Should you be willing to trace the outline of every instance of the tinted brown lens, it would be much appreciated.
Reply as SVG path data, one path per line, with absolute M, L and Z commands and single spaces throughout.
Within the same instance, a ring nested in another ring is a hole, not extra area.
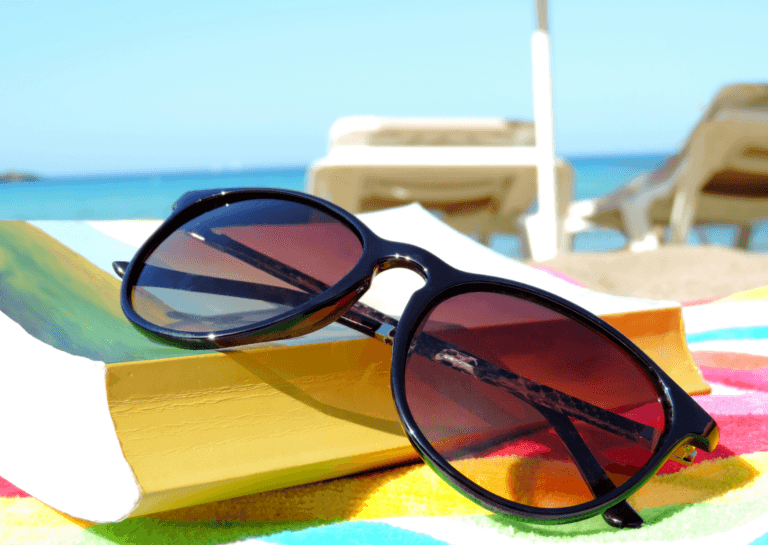
M 578 322 L 541 305 L 508 295 L 486 292 L 457 295 L 437 305 L 420 324 L 413 339 L 405 367 L 405 392 L 407 403 L 417 425 L 431 445 L 459 472 L 481 487 L 505 499 L 525 505 L 544 508 L 569 507 L 585 503 L 623 484 L 650 460 L 664 427 L 664 411 L 656 388 L 638 363 L 616 345 Z
M 280 199 L 255 199 L 225 205 L 200 215 L 175 231 L 156 248 L 146 260 L 131 295 L 132 305 L 139 315 L 153 324 L 183 332 L 215 332 L 256 324 L 285 312 L 307 301 L 336 283 L 354 267 L 362 253 L 362 243 L 348 226 L 332 216 L 305 204 Z

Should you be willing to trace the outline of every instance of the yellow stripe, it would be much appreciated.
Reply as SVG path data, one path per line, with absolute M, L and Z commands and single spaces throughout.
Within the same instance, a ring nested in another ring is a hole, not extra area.
M 695 503 L 723 504 L 757 500 L 768 496 L 768 452 L 758 452 L 700 463 L 673 474 L 659 475 L 653 478 L 630 499 L 630 503 L 638 509 Z
M 768 300 L 768 285 L 763 287 L 757 288 L 733 294 L 715 302 L 751 301 L 756 300 Z
M 320 519 L 325 520 L 358 520 L 397 517 L 488 514 L 486 510 L 460 495 L 423 464 L 271 492 L 153 515 L 153 517 L 174 520 L 209 520 L 294 521 Z M 701 463 L 672 474 L 655 476 L 631 498 L 630 502 L 639 509 L 689 503 L 734 503 L 768 496 L 768 453 L 762 452 Z
M 66 542 L 78 535 L 86 528 L 94 524 L 74 519 L 60 513 L 31 497 L 23 498 L 0 498 L 0 543 L 50 543 L 60 541 Z
M 489 513 L 456 492 L 422 463 L 411 466 L 216 502 L 159 514 L 151 516 L 167 520 L 194 521 L 229 520 L 274 522 L 312 520 L 363 520 L 380 518 L 485 514 Z M 768 499 L 768 452 L 760 452 L 700 463 L 676 473 L 654 477 L 629 500 L 638 509 L 695 503 L 706 503 L 716 505 Z M 91 525 L 67 517 L 31 498 L 0 498 L 0 542 L 9 542 L 7 538 L 35 540 L 53 532 L 62 538 L 79 532 Z

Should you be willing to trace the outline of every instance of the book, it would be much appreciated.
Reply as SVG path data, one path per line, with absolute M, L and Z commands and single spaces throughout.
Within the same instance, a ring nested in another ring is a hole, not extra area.
M 411 461 L 417 458 L 400 426 L 389 387 L 390 346 L 335 324 L 301 338 L 218 351 L 194 352 L 153 343 L 133 328 L 123 316 L 119 305 L 119 280 L 111 269 L 111 261 L 128 259 L 161 222 L 156 220 L 0 222 L 0 342 L 5 356 L 0 360 L 0 382 L 6 391 L 0 398 L 0 432 L 6 443 L 24 447 L 0 450 L 0 475 L 38 499 L 71 516 L 95 522 L 108 522 L 256 492 L 313 482 Z M 416 205 L 359 216 L 380 236 L 421 246 L 459 268 L 531 284 L 564 297 L 601 316 L 632 339 L 691 394 L 709 391 L 686 348 L 680 304 L 598 294 L 496 253 L 452 229 Z M 362 302 L 396 317 L 423 280 L 408 270 L 391 270 L 377 276 Z

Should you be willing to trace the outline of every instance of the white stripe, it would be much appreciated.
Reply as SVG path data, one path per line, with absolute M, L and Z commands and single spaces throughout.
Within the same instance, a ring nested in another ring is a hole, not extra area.
M 743 395 L 747 394 L 756 393 L 756 391 L 752 390 L 743 389 L 737 388 L 731 386 L 710 381 L 708 381 L 711 388 L 711 393 L 704 397 L 708 398 L 712 396 L 724 396 Z
M 96 229 L 88 222 L 80 220 L 41 220 L 28 222 L 40 229 L 101 269 L 116 277 L 112 265 L 112 261 L 130 261 L 136 251 L 135 247 L 127 244 Z
M 715 340 L 698 342 L 689 344 L 689 348 L 692 352 L 703 351 L 724 352 L 746 354 L 758 356 L 768 356 L 768 339 L 760 339 L 756 340 L 746 339 L 737 339 L 735 340 Z
M 683 308 L 683 314 L 686 333 L 689 334 L 728 328 L 768 325 L 768 301 L 754 301 L 723 302 Z
M 741 525 L 738 520 L 732 520 L 733 527 L 723 532 L 718 532 L 707 536 L 697 535 L 694 540 L 688 535 L 669 535 L 664 540 L 650 538 L 655 532 L 653 526 L 646 526 L 639 530 L 626 530 L 616 533 L 606 524 L 606 531 L 597 535 L 571 536 L 564 535 L 547 537 L 538 534 L 534 531 L 517 530 L 514 525 L 505 526 L 503 532 L 496 528 L 487 528 L 464 518 L 445 517 L 405 518 L 381 519 L 380 522 L 396 527 L 428 535 L 452 545 L 465 545 L 469 543 L 481 543 L 485 545 L 508 545 L 512 543 L 520 544 L 561 543 L 567 541 L 575 543 L 619 543 L 623 545 L 646 545 L 653 543 L 668 545 L 676 544 L 689 545 L 694 541 L 697 545 L 702 544 L 722 545 L 724 543 L 731 545 L 748 545 L 766 534 L 768 526 L 768 514 Z M 627 531 L 637 535 L 637 540 L 627 539 Z M 685 513 L 680 513 L 677 518 L 687 517 Z M 478 522 L 484 518 L 480 516 Z
M 465 545 L 472 543 L 487 545 L 510 545 L 510 535 L 501 534 L 495 528 L 487 528 L 466 522 L 463 518 L 443 517 L 398 517 L 390 519 L 380 519 L 376 521 L 395 527 L 427 535 L 451 545 Z M 514 528 L 509 526 L 509 534 L 514 533 Z

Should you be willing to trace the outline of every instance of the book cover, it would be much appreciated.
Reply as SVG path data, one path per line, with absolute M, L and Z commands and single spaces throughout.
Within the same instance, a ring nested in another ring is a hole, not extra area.
M 193 352 L 156 344 L 139 334 L 122 315 L 119 305 L 119 282 L 109 265 L 115 260 L 128 260 L 160 221 L 131 220 L 112 222 L 0 222 L 0 340 L 5 348 L 0 365 L 0 382 L 5 386 L 0 431 L 5 441 L 25 447 L 0 454 L 0 475 L 54 508 L 79 518 L 103 522 L 261 491 L 321 480 L 416 459 L 400 426 L 389 389 L 390 347 L 335 324 L 307 337 L 223 351 Z M 447 227 L 417 205 L 360 216 L 380 236 L 420 245 L 460 269 L 513 279 L 556 293 L 602 316 L 638 344 L 691 394 L 709 391 L 694 365 L 685 342 L 679 304 L 622 298 L 589 291 L 498 254 Z M 378 275 L 363 302 L 396 317 L 422 280 L 411 271 L 394 270 Z

